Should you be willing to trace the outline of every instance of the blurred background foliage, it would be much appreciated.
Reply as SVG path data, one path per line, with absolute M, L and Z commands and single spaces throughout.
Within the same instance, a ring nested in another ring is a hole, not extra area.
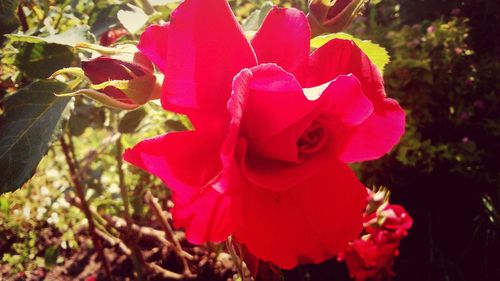
M 401 245 L 401 253 L 395 265 L 396 280 L 500 280 L 499 210 L 500 206 L 500 45 L 500 2 L 493 0 L 372 0 L 347 32 L 361 39 L 369 39 L 386 48 L 392 59 L 384 73 L 388 95 L 398 100 L 407 112 L 407 130 L 401 142 L 387 157 L 354 166 L 366 186 L 387 186 L 391 189 L 393 202 L 403 204 L 416 222 L 408 237 Z M 165 112 L 156 104 L 151 103 L 137 111 L 121 112 L 103 107 L 85 98 L 77 97 L 68 105 L 72 113 L 62 119 L 62 134 L 69 142 L 74 157 L 83 168 L 80 177 L 84 185 L 86 198 L 99 213 L 121 216 L 123 207 L 120 195 L 118 169 L 125 169 L 125 180 L 131 203 L 133 220 L 139 224 L 150 224 L 151 211 L 142 199 L 147 189 L 162 199 L 169 195 L 160 181 L 130 166 L 117 164 L 117 140 L 126 148 L 143 138 L 169 131 L 186 130 L 190 125 L 184 117 Z M 0 195 L 0 277 L 12 278 L 20 273 L 35 276 L 40 268 L 49 269 L 63 265 L 77 250 L 90 242 L 79 237 L 88 222 L 80 210 L 71 204 L 75 193 L 59 142 L 55 141 L 37 168 L 33 178 L 20 190 Z M 119 10 L 137 13 L 126 4 L 138 5 L 148 12 L 143 24 L 168 21 L 170 13 L 177 5 L 176 1 L 150 1 L 155 10 L 149 12 L 145 1 L 2 0 L 0 33 L 7 34 L 19 29 L 28 35 L 44 37 L 69 31 L 81 41 L 95 42 L 107 29 L 127 24 L 116 16 Z M 91 53 L 75 51 L 70 44 L 42 43 L 2 35 L 0 59 L 0 114 L 4 108 L 5 97 L 62 67 L 76 66 Z M 332 260 L 319 265 L 303 266 L 285 273 L 285 280 L 347 280 L 346 268 Z M 230 0 L 238 20 L 243 21 L 266 1 Z M 307 2 L 303 0 L 274 0 L 274 4 L 307 10 Z M 136 32 L 121 38 L 119 42 L 136 41 L 143 25 Z M 81 24 L 90 27 L 78 33 L 71 29 Z M 22 9 L 16 8 L 20 1 Z

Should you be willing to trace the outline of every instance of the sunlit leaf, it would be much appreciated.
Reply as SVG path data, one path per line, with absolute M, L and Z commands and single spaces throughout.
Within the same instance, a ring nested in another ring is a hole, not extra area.
M 61 98 L 56 96 L 52 93 L 64 91 L 67 86 L 59 82 L 43 80 L 33 83 L 11 95 L 5 99 L 5 111 L 0 120 L 0 194 L 5 192 L 12 191 L 20 187 L 31 178 L 38 164 L 47 151 L 58 130 L 61 120 L 69 114 L 69 103 L 71 99 L 67 97 Z
M 311 47 L 316 49 L 322 46 L 334 38 L 352 40 L 370 59 L 377 67 L 383 73 L 385 66 L 390 62 L 390 57 L 386 49 L 368 40 L 362 40 L 354 37 L 354 36 L 344 33 L 334 33 L 336 34 L 323 35 L 315 37 L 311 41 Z
M 118 19 L 123 26 L 132 34 L 136 33 L 138 31 L 143 28 L 149 18 L 143 10 L 138 7 L 128 4 L 127 9 L 123 9 L 119 11 L 117 15 Z
M 96 40 L 93 36 L 89 31 L 89 26 L 85 25 L 80 25 L 82 26 L 77 26 L 60 34 L 53 35 L 45 37 L 34 36 L 18 34 L 10 34 L 4 35 L 9 39 L 14 42 L 18 42 L 35 43 L 33 44 L 42 43 L 50 43 L 54 44 L 65 45 L 73 47 L 78 43 L 83 42 L 93 42 Z

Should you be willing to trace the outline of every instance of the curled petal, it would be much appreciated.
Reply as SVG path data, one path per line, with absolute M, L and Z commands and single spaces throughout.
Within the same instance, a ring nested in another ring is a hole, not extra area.
M 370 160 L 379 158 L 391 150 L 399 141 L 405 130 L 405 112 L 395 100 L 391 99 L 386 99 L 376 107 L 374 113 L 365 121 L 359 125 L 352 128 L 349 141 L 343 149 L 340 159 L 347 163 L 349 163 L 366 160 Z

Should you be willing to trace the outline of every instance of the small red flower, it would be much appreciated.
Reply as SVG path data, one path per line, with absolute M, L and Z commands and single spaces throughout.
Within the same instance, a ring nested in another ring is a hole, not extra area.
M 154 62 L 165 75 L 161 99 L 164 109 L 188 115 L 195 127 L 194 131 L 171 133 L 143 141 L 124 153 L 125 160 L 161 178 L 172 191 L 175 206 L 172 211 L 175 226 L 185 228 L 188 240 L 194 243 L 225 240 L 228 235 L 233 235 L 260 259 L 273 262 L 283 268 L 292 268 L 299 263 L 320 262 L 335 256 L 361 233 L 363 212 L 368 195 L 346 163 L 379 158 L 390 150 L 399 140 L 404 130 L 404 112 L 395 100 L 386 98 L 381 74 L 365 54 L 351 41 L 334 39 L 309 55 L 310 30 L 305 14 L 295 9 L 273 8 L 252 40 L 247 41 L 226 0 L 185 0 L 172 14 L 170 23 L 162 26 L 151 26 L 142 35 L 138 48 Z
M 369 238 L 355 240 L 351 243 L 340 257 L 346 262 L 351 277 L 357 281 L 372 280 L 387 280 L 394 276 L 392 269 L 394 259 L 398 254 L 398 249 L 399 243 L 380 243 L 373 239 Z
M 371 192 L 368 207 L 365 213 L 364 222 L 364 231 L 366 234 L 350 243 L 344 251 L 339 257 L 340 260 L 345 260 L 351 276 L 357 281 L 372 280 L 389 280 L 395 275 L 392 270 L 392 266 L 395 258 L 399 253 L 398 249 L 401 239 L 407 236 L 409 230 L 413 224 L 413 220 L 402 206 L 389 204 L 386 190 L 382 190 L 378 192 Z
M 369 215 L 365 216 L 365 230 L 369 233 L 375 234 L 380 231 L 385 231 L 390 234 L 393 238 L 398 240 L 408 235 L 408 231 L 412 226 L 413 220 L 402 206 L 399 205 L 385 204 L 375 212 Z

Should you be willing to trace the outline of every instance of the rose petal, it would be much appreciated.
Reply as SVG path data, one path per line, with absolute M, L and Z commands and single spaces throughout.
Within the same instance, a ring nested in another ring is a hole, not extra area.
M 301 132 L 296 132 L 297 136 L 293 138 L 282 139 L 279 147 L 274 147 L 270 150 L 267 144 L 275 136 L 290 126 L 293 125 L 302 119 L 314 109 L 313 103 L 306 98 L 300 86 L 293 75 L 285 71 L 280 67 L 274 64 L 264 64 L 251 68 L 252 76 L 248 84 L 247 97 L 243 97 L 246 103 L 245 110 L 241 121 L 240 136 L 248 140 L 249 148 L 254 153 L 271 159 L 284 158 L 291 160 L 296 159 L 297 155 L 287 155 L 286 151 L 296 151 L 296 143 L 298 136 Z
M 154 63 L 155 63 L 162 72 L 165 72 L 166 67 L 167 63 L 167 49 L 168 45 L 169 25 L 171 23 L 167 23 L 163 25 L 152 25 L 147 28 L 142 34 L 139 41 L 137 48 L 144 54 Z
M 240 201 L 240 210 L 234 215 L 241 216 L 236 227 L 236 238 L 247 246 L 249 250 L 264 261 L 270 261 L 285 269 L 293 268 L 299 263 L 318 263 L 330 258 L 342 251 L 349 241 L 355 239 L 362 230 L 362 216 L 367 197 L 366 190 L 359 182 L 352 171 L 344 164 L 337 161 L 331 161 L 329 169 L 321 169 L 317 176 L 311 178 L 303 184 L 285 192 L 274 192 L 254 186 L 250 184 L 241 188 Z
M 180 200 L 176 197 L 185 195 L 174 192 L 173 197 L 175 205 L 172 211 L 173 220 L 176 227 L 185 229 L 187 240 L 192 243 L 197 244 L 201 244 L 207 242 L 220 242 L 225 240 L 233 231 L 233 221 L 231 213 L 231 197 L 220 193 L 208 185 L 208 187 L 200 189 L 187 200 Z
M 382 76 L 380 72 L 377 68 L 355 43 L 350 40 L 338 39 L 333 39 L 319 48 L 310 55 L 308 67 L 303 69 L 306 74 L 300 82 L 305 87 L 312 87 L 320 85 L 332 80 L 341 75 L 352 74 L 358 78 L 362 85 L 364 93 L 371 99 L 373 103 L 381 102 L 385 97 L 384 84 Z
M 167 64 L 165 76 L 169 78 L 165 80 L 162 98 L 162 104 L 166 109 L 187 114 L 191 117 L 195 115 L 204 116 L 194 119 L 201 120 L 220 115 L 227 116 L 226 105 L 231 93 L 231 80 L 243 68 L 255 66 L 256 62 L 255 56 L 249 43 L 246 39 L 226 0 L 186 0 L 172 13 L 169 31 L 169 38 L 167 54 Z
M 373 110 L 373 104 L 365 95 L 361 87 L 360 81 L 354 75 L 341 75 L 334 80 L 316 88 L 312 88 L 304 89 L 305 94 L 309 99 L 314 100 L 316 104 L 340 119 L 344 123 L 351 126 L 360 124 L 372 114 Z M 319 93 L 320 97 L 315 96 Z M 324 87 L 324 91 L 320 89 Z
M 376 107 L 374 113 L 365 121 L 359 125 L 352 128 L 350 135 L 350 139 L 346 144 L 340 156 L 341 160 L 347 163 L 350 163 L 359 161 L 376 159 L 381 157 L 391 150 L 399 141 L 405 130 L 405 112 L 394 99 L 386 99 Z
M 132 148 L 126 150 L 123 156 L 125 160 L 136 166 L 145 170 L 156 176 L 160 177 L 172 191 L 177 194 L 178 199 L 186 200 L 190 200 L 193 194 L 197 192 L 202 187 L 210 185 L 215 178 L 220 174 L 221 166 L 218 152 L 220 149 L 220 141 L 207 132 L 193 131 L 170 133 L 149 139 L 144 140 Z
M 304 87 L 310 87 L 320 85 L 334 79 L 340 75 L 352 74 L 359 79 L 364 93 L 373 103 L 374 111 L 370 117 L 350 132 L 351 139 L 342 154 L 341 159 L 346 162 L 354 162 L 379 158 L 388 152 L 398 143 L 404 131 L 405 121 L 405 114 L 396 101 L 386 98 L 383 79 L 381 73 L 365 54 L 350 40 L 334 39 L 317 49 L 310 57 L 309 66 L 303 70 L 307 74 L 301 82 Z
M 261 27 L 251 42 L 257 56 L 259 63 L 276 63 L 290 73 L 297 74 L 299 69 L 307 60 L 310 48 L 310 31 L 307 19 L 303 12 L 293 8 L 286 9 L 282 8 L 274 7 L 269 13 L 265 19 Z

